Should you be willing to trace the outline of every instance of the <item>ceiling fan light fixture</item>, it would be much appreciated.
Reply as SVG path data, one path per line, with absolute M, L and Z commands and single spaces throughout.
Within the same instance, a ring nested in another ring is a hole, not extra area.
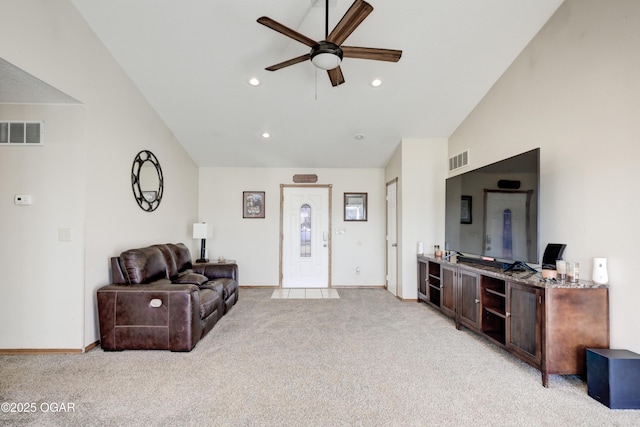
M 318 68 L 324 70 L 330 70 L 340 66 L 343 55 L 342 49 L 337 45 L 333 43 L 325 41 L 323 41 L 312 47 L 310 54 L 311 62 Z

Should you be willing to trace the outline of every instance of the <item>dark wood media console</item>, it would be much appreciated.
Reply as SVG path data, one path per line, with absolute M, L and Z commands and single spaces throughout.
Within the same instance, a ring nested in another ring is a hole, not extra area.
M 418 298 L 455 320 L 456 328 L 466 327 L 541 371 L 543 386 L 548 387 L 549 374 L 586 374 L 586 348 L 609 348 L 609 315 L 608 286 L 587 282 L 559 284 L 541 281 L 539 274 L 516 272 L 503 273 L 501 269 L 442 260 L 418 255 Z

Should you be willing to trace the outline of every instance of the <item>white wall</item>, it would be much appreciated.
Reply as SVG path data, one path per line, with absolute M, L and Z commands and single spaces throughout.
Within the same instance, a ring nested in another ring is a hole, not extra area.
M 608 257 L 610 283 L 611 347 L 640 352 L 640 313 L 637 302 L 640 298 L 635 267 L 640 246 L 636 214 L 640 208 L 637 186 L 640 181 L 638 158 L 640 154 L 640 52 L 637 47 L 640 36 L 640 2 L 633 0 L 600 1 L 596 0 L 567 0 L 512 65 L 450 139 L 449 151 L 451 155 L 471 147 L 472 169 L 537 147 L 541 147 L 541 252 L 548 243 L 567 243 L 565 259 L 580 262 L 582 278 L 590 278 L 592 257 Z
M 199 220 L 209 223 L 213 229 L 213 237 L 206 241 L 210 259 L 216 259 L 220 256 L 236 260 L 239 266 L 239 281 L 241 286 L 279 286 L 280 184 L 293 184 L 292 177 L 296 174 L 317 174 L 319 184 L 332 184 L 332 286 L 385 286 L 385 185 L 383 169 L 300 169 L 278 168 L 200 168 L 200 201 Z M 343 222 L 343 198 L 344 192 L 368 192 L 368 222 Z M 265 219 L 244 219 L 242 213 L 242 191 L 265 191 Z M 346 234 L 336 235 L 335 231 L 342 227 Z M 198 251 L 199 243 L 194 241 L 192 251 Z M 355 270 L 359 265 L 361 271 L 358 276 Z
M 0 147 L 0 233 L 2 240 L 0 247 L 0 268 L 3 272 L 0 281 L 0 348 L 81 348 L 84 295 L 84 241 L 85 185 L 83 136 L 84 108 L 80 106 L 18 106 L 0 105 L 0 119 L 5 120 L 43 120 L 45 124 L 45 146 Z M 16 206 L 13 199 L 15 194 L 30 194 L 33 201 L 31 206 Z M 58 241 L 58 228 L 67 228 L 71 230 L 72 241 Z
M 46 146 L 28 149 L 8 148 L 0 149 L 0 233 L 3 242 L 0 263 L 3 274 L 0 280 L 0 327 L 5 331 L 0 336 L 0 348 L 81 349 L 99 338 L 94 290 L 110 282 L 108 259 L 126 249 L 153 243 L 192 241 L 190 226 L 198 217 L 198 168 L 70 3 L 65 0 L 34 0 L 8 1 L 2 0 L 3 16 L 9 16 L 0 29 L 0 57 L 82 102 L 82 106 L 2 106 L 3 119 L 23 118 L 46 121 Z M 165 178 L 164 199 L 154 213 L 143 212 L 135 202 L 131 188 L 131 165 L 136 154 L 143 149 L 150 149 L 159 159 Z M 33 207 L 13 206 L 13 194 L 30 192 L 34 197 Z M 58 228 L 72 228 L 72 242 L 58 242 Z
M 420 139 L 408 139 L 404 139 L 394 153 L 385 170 L 385 178 L 387 182 L 398 177 L 398 255 L 399 261 L 398 296 L 407 300 L 417 299 L 417 242 L 423 242 L 426 253 L 432 253 L 435 243 L 444 248 L 444 218 L 445 184 L 447 161 L 447 140 L 442 138 Z

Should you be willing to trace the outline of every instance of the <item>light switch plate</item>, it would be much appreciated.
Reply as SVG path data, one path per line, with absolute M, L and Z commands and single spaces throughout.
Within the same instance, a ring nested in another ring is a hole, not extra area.
M 30 205 L 32 204 L 32 200 L 31 195 L 15 195 L 14 198 L 14 203 L 17 205 Z
M 63 241 L 68 242 L 72 240 L 72 232 L 71 228 L 59 228 L 58 231 L 58 241 Z

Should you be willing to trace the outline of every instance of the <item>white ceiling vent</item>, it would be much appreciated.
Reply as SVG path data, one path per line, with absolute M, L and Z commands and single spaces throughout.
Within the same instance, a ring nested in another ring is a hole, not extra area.
M 0 120 L 0 146 L 34 146 L 43 145 L 44 137 L 44 122 L 40 121 L 4 121 Z
M 449 158 L 449 172 L 453 171 L 468 165 L 469 163 L 469 151 L 468 149 L 463 152 L 453 156 Z

